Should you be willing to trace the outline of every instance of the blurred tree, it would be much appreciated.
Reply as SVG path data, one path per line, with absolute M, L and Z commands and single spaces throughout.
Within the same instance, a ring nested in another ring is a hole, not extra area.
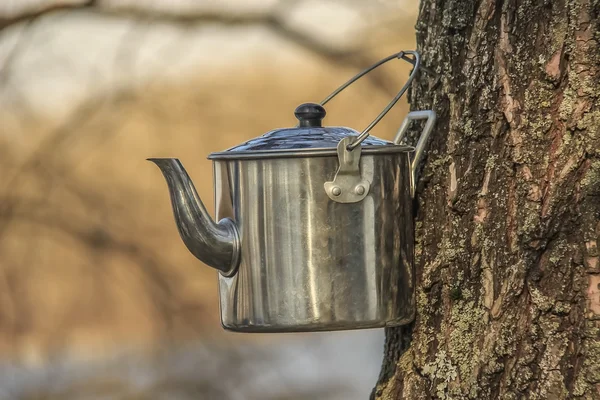
M 372 339 L 353 339 L 363 350 L 347 352 L 343 333 L 326 346 L 334 358 L 314 346 L 327 335 L 300 336 L 284 345 L 285 336 L 271 337 L 262 349 L 256 335 L 236 336 L 232 343 L 210 352 L 200 347 L 177 354 L 175 366 L 160 357 L 139 357 L 146 352 L 172 354 L 190 342 L 212 344 L 229 337 L 219 327 L 214 271 L 202 268 L 184 248 L 177 235 L 161 178 L 144 159 L 157 154 L 181 156 L 206 192 L 212 192 L 210 163 L 203 156 L 290 122 L 299 99 L 320 99 L 343 78 L 400 48 L 414 48 L 413 15 L 385 13 L 385 25 L 368 13 L 381 14 L 380 4 L 350 1 L 227 0 L 223 2 L 171 1 L 123 1 L 36 0 L 0 2 L 0 158 L 3 179 L 0 183 L 0 399 L 41 398 L 79 399 L 102 394 L 113 399 L 169 397 L 175 399 L 200 398 L 345 398 L 364 398 L 372 386 L 382 353 L 363 344 L 380 343 L 379 332 L 370 332 Z M 330 107 L 329 123 L 364 127 L 389 99 L 407 72 L 402 64 L 376 71 Z M 385 135 L 393 135 L 407 106 L 402 104 L 376 128 Z M 130 374 L 126 360 L 146 367 L 137 373 L 146 383 L 142 388 Z M 386 32 L 392 19 L 408 35 Z M 257 365 L 256 352 L 264 357 L 264 367 Z M 214 359 L 223 364 L 211 376 Z M 255 109 L 271 111 L 257 116 Z
M 600 263 L 597 243 L 600 239 L 600 4 L 599 0 L 515 1 L 422 0 L 417 29 L 418 46 L 428 67 L 436 71 L 437 79 L 423 75 L 410 95 L 413 109 L 434 108 L 438 114 L 438 123 L 419 184 L 417 230 L 418 316 L 411 326 L 387 330 L 386 357 L 373 397 L 384 399 L 474 398 L 600 399 Z M 57 7 L 92 7 L 150 15 L 162 14 L 183 21 L 191 18 L 235 24 L 260 23 L 331 61 L 362 67 L 372 62 L 353 49 L 336 46 L 299 28 L 282 9 L 293 2 L 281 1 L 281 7 L 266 6 L 243 6 L 229 14 L 198 5 L 216 2 L 31 0 L 0 3 L 0 26 L 15 25 Z M 95 227 L 83 231 L 75 219 L 49 215 L 12 194 L 3 201 L 0 211 L 4 230 L 22 208 L 39 212 L 26 214 L 84 241 L 86 246 L 103 251 L 108 247 L 144 266 L 148 284 L 166 306 L 159 308 L 164 319 L 174 314 L 169 299 L 179 285 L 154 269 L 158 255 Z M 12 304 L 1 314 L 15 330 L 26 330 L 29 304 Z M 17 291 L 30 277 L 22 273 L 25 262 L 5 269 L 4 287 Z M 53 166 L 34 154 L 24 168 L 44 177 Z M 71 191 L 88 202 L 99 198 L 93 188 L 78 182 Z M 70 137 L 74 129 L 59 127 L 50 139 L 56 146 Z M 15 45 L 0 67 L 0 82 L 7 78 L 11 57 L 24 46 Z M 1 148 L 0 166 L 10 160 L 11 153 Z M 94 104 L 77 115 L 87 118 L 96 111 Z M 2 293 L 9 301 L 14 295 L 4 288 Z M 380 77 L 375 83 L 380 86 L 388 84 Z
M 166 201 L 162 185 L 144 184 L 145 171 L 155 173 L 154 168 L 139 168 L 145 157 L 160 151 L 181 155 L 175 146 L 188 139 L 189 161 L 198 163 L 198 146 L 210 142 L 200 132 L 223 132 L 209 139 L 215 150 L 228 147 L 224 138 L 243 140 L 287 121 L 298 100 L 327 94 L 324 84 L 345 69 L 360 70 L 407 42 L 414 46 L 412 34 L 404 42 L 394 34 L 386 35 L 379 19 L 383 6 L 349 2 L 230 0 L 226 2 L 166 1 L 134 1 L 31 0 L 0 2 L 0 140 L 0 165 L 4 177 L 0 185 L 0 352 L 41 363 L 48 350 L 79 347 L 91 347 L 88 338 L 95 337 L 99 344 L 101 327 L 114 332 L 123 323 L 123 332 L 143 331 L 134 340 L 176 342 L 209 326 L 203 317 L 217 316 L 217 304 L 202 303 L 203 287 L 193 282 L 206 281 L 194 261 L 178 260 L 168 249 L 183 249 L 177 235 L 163 230 L 174 227 L 168 204 L 156 209 L 148 204 L 154 201 L 150 186 Z M 331 107 L 332 122 L 340 114 L 346 124 L 353 124 L 352 118 L 369 118 L 380 110 L 377 98 L 390 96 L 404 71 L 395 67 L 393 74 L 379 69 L 364 80 L 369 92 L 354 91 Z M 220 79 L 208 66 L 212 60 L 237 60 L 234 75 L 219 67 Z M 299 83 L 297 68 L 302 68 L 302 78 L 314 83 L 292 91 L 276 81 Z M 273 115 L 257 116 L 249 106 L 273 109 Z M 296 52 L 293 68 L 282 68 L 281 61 Z M 224 38 L 243 43 L 236 47 L 217 46 Z M 210 170 L 205 168 L 205 188 L 212 192 Z M 377 35 L 393 36 L 393 50 L 386 50 L 391 45 Z M 391 114 L 378 128 L 390 122 L 396 127 L 399 122 Z M 200 37 L 212 44 L 197 52 Z M 245 46 L 243 36 L 257 36 Z M 143 208 L 152 209 L 151 215 L 143 215 Z M 238 53 L 245 47 L 251 48 L 244 55 Z M 192 257 L 179 250 L 180 257 Z M 330 26 L 320 23 L 330 18 Z M 359 34 L 369 28 L 369 35 Z
M 417 41 L 426 65 L 440 74 L 436 80 L 423 75 L 410 95 L 413 109 L 434 108 L 439 117 L 419 186 L 417 228 L 418 316 L 412 326 L 386 330 L 386 356 L 374 399 L 600 399 L 600 265 L 597 245 L 600 239 L 600 1 L 588 0 L 539 1 L 466 1 L 422 0 L 417 25 Z

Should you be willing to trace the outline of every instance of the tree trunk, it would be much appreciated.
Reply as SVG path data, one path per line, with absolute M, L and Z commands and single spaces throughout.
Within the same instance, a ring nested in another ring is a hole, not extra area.
M 600 0 L 422 0 L 416 36 L 425 65 L 439 74 L 433 79 L 422 72 L 410 96 L 412 109 L 433 108 L 439 115 L 419 184 L 416 228 L 417 318 L 412 326 L 387 329 L 386 355 L 374 399 L 600 399 L 600 267 L 598 246 L 600 235 Z

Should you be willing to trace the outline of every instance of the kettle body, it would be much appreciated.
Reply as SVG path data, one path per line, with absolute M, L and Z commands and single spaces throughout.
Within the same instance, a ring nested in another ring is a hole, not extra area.
M 413 233 L 412 200 L 410 188 L 410 151 L 387 154 L 363 155 L 360 160 L 361 176 L 371 182 L 369 193 L 362 201 L 354 203 L 339 203 L 330 200 L 323 189 L 324 183 L 332 180 L 339 163 L 336 156 L 226 160 L 214 160 L 216 220 L 230 218 L 237 224 L 241 246 L 241 255 L 237 272 L 231 276 L 219 275 L 220 314 L 223 327 L 229 330 L 258 332 L 309 331 L 368 328 L 400 325 L 412 321 L 415 311 L 413 261 Z

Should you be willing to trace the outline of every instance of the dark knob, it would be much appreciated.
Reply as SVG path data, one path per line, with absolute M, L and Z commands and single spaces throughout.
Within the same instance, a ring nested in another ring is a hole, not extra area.
M 313 103 L 304 103 L 297 107 L 294 113 L 299 122 L 299 127 L 322 127 L 322 120 L 326 114 L 325 109 L 321 105 Z

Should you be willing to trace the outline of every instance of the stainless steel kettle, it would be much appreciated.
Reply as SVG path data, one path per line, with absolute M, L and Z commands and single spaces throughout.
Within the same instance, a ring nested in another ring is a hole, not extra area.
M 307 103 L 294 110 L 299 123 L 295 128 L 277 129 L 222 152 L 209 154 L 214 166 L 216 222 L 212 220 L 198 196 L 193 184 L 179 160 L 172 158 L 150 158 L 161 170 L 167 180 L 176 222 L 181 236 L 188 249 L 202 262 L 218 270 L 221 319 L 224 329 L 243 332 L 291 332 L 336 330 L 395 326 L 409 323 L 415 316 L 413 213 L 415 173 L 435 121 L 435 114 L 432 110 L 408 113 L 393 142 L 369 136 L 369 132 L 407 90 L 420 66 L 420 55 L 412 50 L 389 56 L 352 78 L 319 104 Z M 322 121 L 326 113 L 323 105 L 360 77 L 391 59 L 401 59 L 411 62 L 414 67 L 408 80 L 396 97 L 362 133 L 343 127 L 322 127 Z M 400 145 L 410 121 L 424 118 L 426 122 L 416 148 Z

